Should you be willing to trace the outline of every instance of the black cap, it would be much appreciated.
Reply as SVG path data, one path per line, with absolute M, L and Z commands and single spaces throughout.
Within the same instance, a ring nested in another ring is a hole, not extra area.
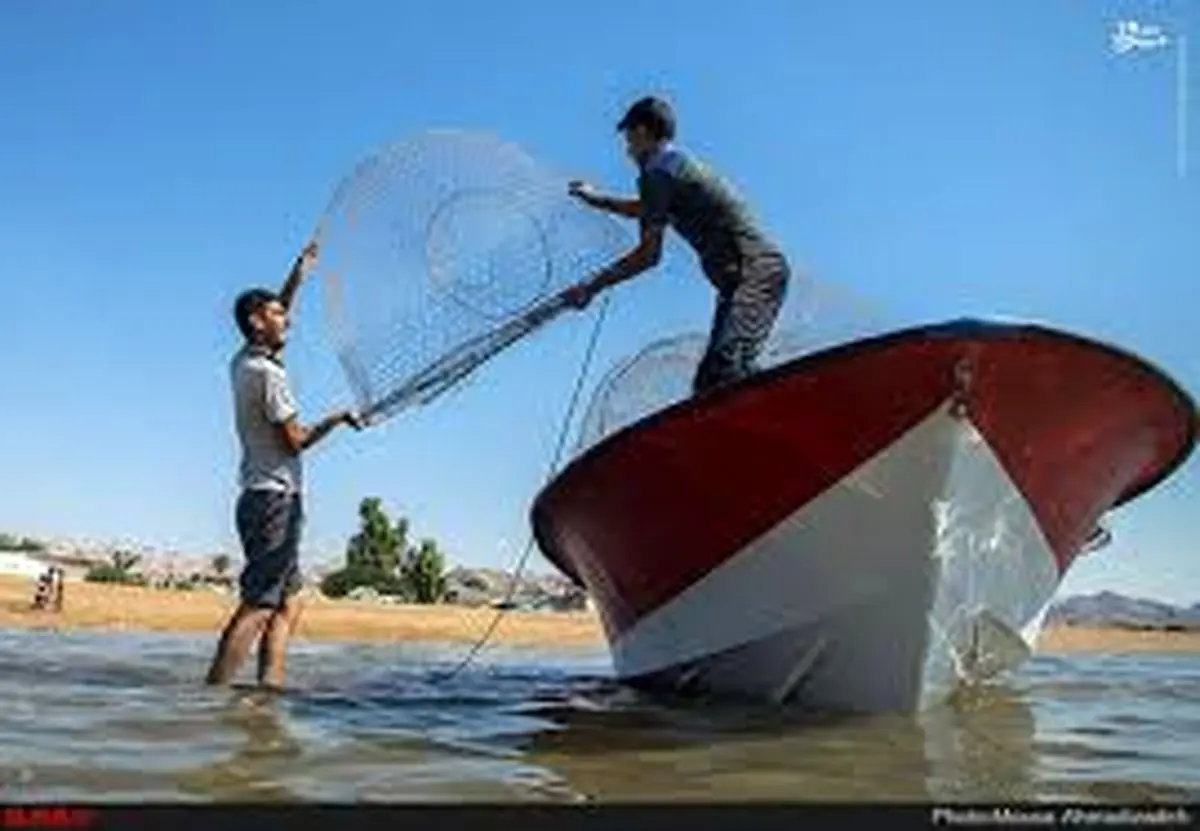
M 616 127 L 619 132 L 637 126 L 647 127 L 658 139 L 671 140 L 675 137 L 676 121 L 672 107 L 665 100 L 652 96 L 646 96 L 632 104 Z

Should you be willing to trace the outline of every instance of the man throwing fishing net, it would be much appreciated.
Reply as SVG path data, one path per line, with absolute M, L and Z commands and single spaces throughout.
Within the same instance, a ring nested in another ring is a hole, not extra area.
M 563 293 L 566 300 L 576 308 L 584 308 L 597 293 L 645 272 L 659 263 L 665 227 L 671 225 L 698 255 L 702 270 L 717 292 L 717 302 L 707 349 L 694 377 L 693 390 L 696 395 L 748 376 L 757 370 L 757 359 L 776 320 L 785 297 L 790 276 L 789 266 L 779 247 L 757 225 L 744 203 L 734 194 L 730 186 L 674 144 L 676 121 L 670 105 L 658 98 L 646 97 L 632 105 L 616 127 L 625 137 L 627 153 L 639 168 L 637 199 L 629 199 L 600 195 L 583 182 L 571 182 L 570 192 L 589 206 L 640 221 L 640 243 L 621 259 Z
M 240 492 L 236 508 L 236 524 L 246 560 L 239 580 L 241 601 L 222 633 L 206 679 L 208 684 L 223 684 L 231 680 L 257 639 L 259 643 L 258 682 L 264 688 L 282 688 L 286 645 L 301 612 L 297 595 L 300 589 L 299 546 L 303 521 L 301 456 L 341 424 L 359 429 L 363 426 L 357 414 L 347 411 L 334 412 L 311 426 L 301 424 L 282 361 L 293 298 L 317 257 L 317 243 L 311 242 L 302 250 L 279 293 L 259 288 L 244 291 L 235 302 L 234 319 L 245 341 L 232 360 L 230 370 L 237 432 L 241 443 Z

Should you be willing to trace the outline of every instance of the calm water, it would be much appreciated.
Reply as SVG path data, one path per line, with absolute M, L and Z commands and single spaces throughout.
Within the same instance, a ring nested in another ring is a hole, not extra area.
M 273 700 L 243 692 L 206 690 L 198 685 L 212 646 L 211 638 L 0 632 L 0 800 L 488 800 L 583 800 L 834 799 L 1183 801 L 1200 799 L 1200 661 L 1193 657 L 1047 657 L 1034 660 L 1015 678 L 917 720 L 896 717 L 835 720 L 651 702 L 612 684 L 605 654 L 493 652 L 448 683 L 438 679 L 462 654 L 461 647 L 297 644 L 290 665 L 295 692 Z

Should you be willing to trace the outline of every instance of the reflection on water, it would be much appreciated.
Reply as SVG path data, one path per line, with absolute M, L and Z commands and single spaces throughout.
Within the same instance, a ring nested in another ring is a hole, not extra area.
M 438 680 L 460 653 L 426 645 L 366 646 L 299 644 L 291 663 L 294 690 L 280 697 L 244 690 L 211 691 L 199 686 L 210 644 L 193 638 L 0 633 L 0 800 L 169 800 L 473 801 L 520 800 L 1014 800 L 1185 801 L 1200 797 L 1196 742 L 1200 729 L 1200 663 L 1192 657 L 1040 658 L 1005 683 L 963 695 L 951 705 L 916 717 L 837 718 L 650 700 L 611 682 L 605 655 L 548 656 L 502 651 L 446 683 Z

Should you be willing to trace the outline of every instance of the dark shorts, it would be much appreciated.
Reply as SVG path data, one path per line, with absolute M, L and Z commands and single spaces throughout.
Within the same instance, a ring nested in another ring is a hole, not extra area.
M 777 319 L 786 296 L 791 271 L 784 255 L 771 253 L 759 255 L 739 265 L 733 288 L 719 293 L 707 349 L 700 363 L 693 381 L 693 392 L 697 395 L 717 387 L 745 378 L 758 370 L 757 359 Z
M 297 593 L 302 585 L 299 564 L 299 543 L 303 517 L 301 497 L 278 490 L 244 490 L 236 504 L 236 526 L 244 551 L 245 565 L 239 580 L 242 603 L 254 607 L 281 608 L 285 599 Z

